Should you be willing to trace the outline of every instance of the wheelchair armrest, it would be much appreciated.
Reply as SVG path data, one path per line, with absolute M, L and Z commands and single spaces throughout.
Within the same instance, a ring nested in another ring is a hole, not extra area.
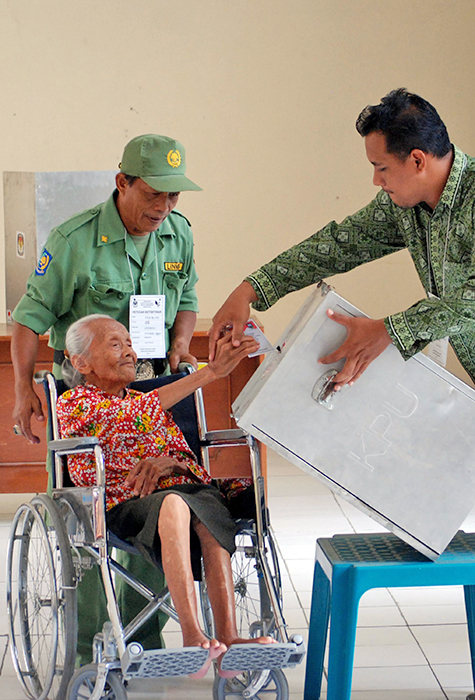
M 57 440 L 48 441 L 48 449 L 55 452 L 59 455 L 65 455 L 79 452 L 92 451 L 99 443 L 99 439 L 96 437 L 79 437 L 75 438 L 68 438 Z
M 206 432 L 205 437 L 206 442 L 212 443 L 231 442 L 237 442 L 237 444 L 244 444 L 247 434 L 244 430 L 238 429 L 230 429 L 226 430 L 222 430 L 210 431 Z

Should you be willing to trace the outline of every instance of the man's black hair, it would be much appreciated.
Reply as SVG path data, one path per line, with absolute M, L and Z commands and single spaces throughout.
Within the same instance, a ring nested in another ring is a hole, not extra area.
M 373 132 L 382 132 L 386 138 L 386 145 L 387 151 L 402 159 L 407 158 L 413 149 L 419 149 L 438 158 L 444 157 L 452 148 L 446 127 L 436 110 L 431 104 L 418 95 L 408 92 L 404 87 L 389 92 L 378 105 L 368 105 L 360 114 L 356 122 L 356 129 L 361 136 L 366 136 Z

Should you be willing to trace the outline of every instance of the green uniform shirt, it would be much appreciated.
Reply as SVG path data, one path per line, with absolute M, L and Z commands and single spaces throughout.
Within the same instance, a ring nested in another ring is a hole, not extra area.
M 187 310 L 197 312 L 198 306 L 195 285 L 198 279 L 193 260 L 193 237 L 189 222 L 180 212 L 173 211 L 155 232 L 151 234 L 143 262 L 133 242 L 129 239 L 115 204 L 115 192 L 106 202 L 74 216 L 53 230 L 48 237 L 36 270 L 29 277 L 26 293 L 19 302 L 13 313 L 14 320 L 40 334 L 51 328 L 49 345 L 61 351 L 65 346 L 65 335 L 69 326 L 78 319 L 93 313 L 107 314 L 129 327 L 129 299 L 132 294 L 164 294 L 166 298 L 166 345 L 168 349 L 168 331 L 173 325 L 178 311 Z
M 408 209 L 399 208 L 382 190 L 371 203 L 339 224 L 332 222 L 314 235 L 281 254 L 245 279 L 254 287 L 259 299 L 253 306 L 257 310 L 264 311 L 286 294 L 318 282 L 323 278 L 347 271 L 357 266 L 407 247 L 426 291 L 438 297 L 421 300 L 405 311 L 390 316 L 384 320 L 388 332 L 402 356 L 407 359 L 427 345 L 430 341 L 450 336 L 450 341 L 462 364 L 475 381 L 475 160 L 454 147 L 454 160 L 445 188 L 433 212 L 423 203 Z

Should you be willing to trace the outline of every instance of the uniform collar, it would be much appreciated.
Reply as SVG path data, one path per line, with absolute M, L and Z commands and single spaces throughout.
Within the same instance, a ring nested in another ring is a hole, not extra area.
M 102 206 L 99 216 L 97 239 L 97 246 L 103 246 L 125 239 L 125 228 L 118 211 L 115 201 L 117 194 L 117 190 L 115 190 Z M 162 236 L 176 236 L 175 230 L 170 221 L 170 216 L 173 215 L 173 211 L 156 231 L 151 233 L 157 237 L 157 243 Z
M 454 207 L 460 190 L 460 186 L 467 161 L 467 156 L 455 145 L 453 146 L 454 158 L 453 163 L 445 186 L 438 204 L 444 204 L 451 209 Z

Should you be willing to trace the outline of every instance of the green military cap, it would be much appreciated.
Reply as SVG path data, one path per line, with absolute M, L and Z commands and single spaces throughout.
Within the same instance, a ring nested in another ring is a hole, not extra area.
M 165 192 L 198 191 L 202 189 L 185 176 L 186 167 L 185 150 L 182 144 L 169 137 L 153 134 L 146 134 L 134 138 L 126 145 L 119 168 L 123 173 L 140 178 L 156 191 Z

